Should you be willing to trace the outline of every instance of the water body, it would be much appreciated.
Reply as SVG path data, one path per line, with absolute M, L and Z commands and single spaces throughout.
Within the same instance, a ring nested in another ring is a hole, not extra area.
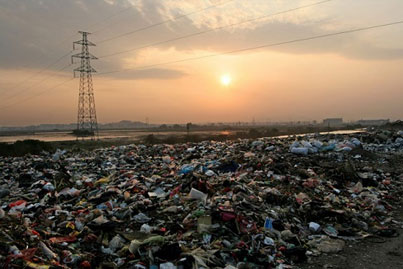
M 47 142 L 64 141 L 73 141 L 77 139 L 76 136 L 72 135 L 70 131 L 59 131 L 55 132 L 37 132 L 34 134 L 20 135 L 4 136 L 0 136 L 0 142 L 11 143 L 18 141 L 27 140 L 39 140 Z M 180 132 L 157 132 L 129 130 L 99 130 L 99 139 L 120 139 L 137 140 L 144 136 L 150 135 L 150 134 L 167 136 L 172 135 L 186 135 L 186 131 Z M 190 134 L 210 134 L 214 135 L 224 133 L 221 131 L 195 131 Z M 88 137 L 87 139 L 92 139 Z
M 353 130 L 339 130 L 327 132 L 319 132 L 320 135 L 333 134 L 347 135 L 350 134 L 361 133 L 367 131 L 364 129 L 355 129 Z M 306 133 L 306 134 L 288 135 L 275 136 L 278 138 L 286 138 L 296 136 L 296 137 L 303 136 L 313 136 L 319 133 Z
M 39 140 L 47 142 L 64 141 L 73 141 L 77 138 L 68 131 L 58 131 L 56 132 L 38 132 L 34 134 L 24 135 L 0 136 L 0 142 L 11 143 L 18 141 L 33 139 L 34 140 Z M 147 131 L 125 130 L 101 130 L 99 133 L 99 138 L 104 140 L 107 139 L 125 139 L 133 141 L 138 140 L 142 137 L 152 134 L 157 135 L 167 136 L 178 135 L 186 135 L 186 131 L 180 132 L 153 132 Z M 199 135 L 214 135 L 223 134 L 228 135 L 232 133 L 231 131 L 195 131 L 190 134 Z M 319 134 L 351 134 L 366 131 L 362 129 L 357 130 L 343 130 L 328 132 L 322 132 Z M 280 138 L 284 138 L 289 137 L 294 135 L 284 135 L 276 137 Z M 309 134 L 303 134 L 306 135 L 314 135 L 314 132 Z M 91 139 L 90 137 L 85 139 Z

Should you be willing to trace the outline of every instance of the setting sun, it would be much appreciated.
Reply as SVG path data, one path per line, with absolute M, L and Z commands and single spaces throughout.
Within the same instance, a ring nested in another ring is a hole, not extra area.
M 222 75 L 220 80 L 222 85 L 227 86 L 229 86 L 231 83 L 232 79 L 230 75 L 226 74 L 224 75 Z

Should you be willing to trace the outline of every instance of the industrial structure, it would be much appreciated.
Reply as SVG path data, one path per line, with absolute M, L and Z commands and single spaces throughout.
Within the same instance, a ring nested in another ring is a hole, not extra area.
M 323 120 L 323 124 L 324 126 L 333 127 L 339 127 L 343 125 L 343 119 L 341 118 L 328 118 Z

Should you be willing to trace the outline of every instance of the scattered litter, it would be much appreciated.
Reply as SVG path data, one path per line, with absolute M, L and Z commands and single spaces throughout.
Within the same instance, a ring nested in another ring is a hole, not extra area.
M 394 219 L 392 213 L 397 192 L 402 190 L 403 172 L 392 165 L 401 164 L 393 157 L 403 153 L 403 132 L 383 131 L 346 135 L 308 135 L 300 137 L 256 139 L 220 142 L 212 141 L 171 145 L 132 145 L 113 147 L 78 153 L 63 150 L 22 157 L 0 157 L 0 263 L 8 268 L 154 268 L 294 268 L 294 265 L 321 253 L 336 253 L 344 249 L 346 241 L 352 242 L 372 234 L 381 237 L 394 237 L 402 224 Z

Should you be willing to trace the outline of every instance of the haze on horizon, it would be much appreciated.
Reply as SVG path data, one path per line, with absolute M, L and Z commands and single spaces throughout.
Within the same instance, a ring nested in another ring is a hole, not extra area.
M 320 120 L 327 117 L 342 117 L 346 120 L 377 118 L 402 119 L 403 82 L 402 78 L 403 55 L 403 24 L 319 39 L 164 65 L 139 70 L 134 68 L 212 54 L 218 54 L 239 49 L 403 20 L 403 0 L 335 0 L 264 19 L 236 25 L 183 39 L 103 58 L 102 56 L 230 24 L 318 2 L 320 0 L 232 0 L 38 0 L 0 0 L 0 125 L 27 125 L 45 123 L 70 123 L 76 120 L 79 78 L 63 83 L 72 76 L 73 65 L 59 71 L 70 63 L 70 57 L 65 57 L 52 67 L 47 66 L 72 50 L 72 42 L 81 39 L 76 31 L 83 30 L 94 33 L 88 37 L 98 46 L 91 48 L 91 53 L 101 58 L 91 63 L 99 73 L 125 69 L 126 71 L 93 76 L 98 121 L 103 123 L 123 120 L 143 121 L 147 118 L 153 123 L 216 122 L 251 121 L 253 117 L 257 121 Z M 220 3 L 224 4 L 142 31 L 108 41 L 101 42 L 118 35 Z M 60 87 L 47 91 L 51 87 L 62 83 Z

